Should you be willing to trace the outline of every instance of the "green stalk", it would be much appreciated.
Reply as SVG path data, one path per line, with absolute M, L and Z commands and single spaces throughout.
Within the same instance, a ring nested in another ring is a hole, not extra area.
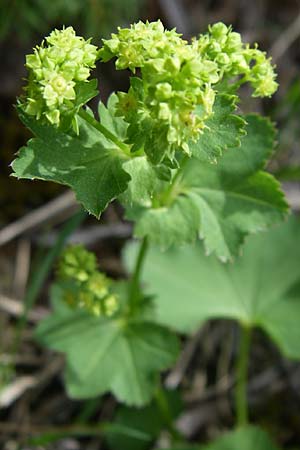
M 159 381 L 157 388 L 155 392 L 155 400 L 159 410 L 161 414 L 165 424 L 170 434 L 172 439 L 172 443 L 177 442 L 182 442 L 183 439 L 181 435 L 177 430 L 174 425 L 172 413 L 168 399 L 163 387 L 162 388 Z
M 82 118 L 101 133 L 109 140 L 111 141 L 121 149 L 126 155 L 130 155 L 130 150 L 129 146 L 121 141 L 112 133 L 104 126 L 85 110 L 81 108 L 78 114 L 81 118 Z
M 236 420 L 237 426 L 242 426 L 248 424 L 248 411 L 247 388 L 248 370 L 251 339 L 251 327 L 241 323 L 241 333 L 240 340 L 239 349 L 236 367 L 236 374 L 237 378 L 235 392 Z
M 178 188 L 179 187 L 180 189 L 180 181 L 184 167 L 190 159 L 188 155 L 185 155 L 182 160 L 180 166 L 174 176 L 167 190 L 166 190 L 162 196 L 161 200 L 163 205 L 165 206 L 169 206 L 173 201 L 179 193 Z
M 135 311 L 137 305 L 139 301 L 140 295 L 140 281 L 143 265 L 147 251 L 148 247 L 148 240 L 145 236 L 142 241 L 136 261 L 135 268 L 131 280 L 129 290 L 129 298 L 130 310 L 131 312 Z

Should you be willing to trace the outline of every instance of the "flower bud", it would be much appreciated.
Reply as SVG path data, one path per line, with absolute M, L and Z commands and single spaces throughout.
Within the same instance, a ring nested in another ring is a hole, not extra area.
M 224 23 L 220 22 L 219 22 L 209 27 L 209 30 L 213 37 L 217 39 L 221 38 L 227 35 L 228 29 L 228 28 Z
M 159 110 L 158 117 L 160 120 L 167 121 L 171 118 L 172 114 L 168 104 L 166 103 L 160 103 L 159 106 Z
M 169 99 L 172 95 L 172 86 L 168 83 L 159 83 L 156 88 L 156 98 L 160 100 L 165 100 Z
M 67 248 L 62 255 L 59 265 L 58 275 L 65 290 L 64 298 L 69 305 L 75 308 L 77 307 L 97 316 L 103 315 L 109 317 L 117 311 L 119 306 L 117 297 L 111 291 L 111 287 L 112 281 L 104 274 L 98 271 L 96 267 L 96 260 L 94 254 L 85 250 L 82 246 L 78 245 Z

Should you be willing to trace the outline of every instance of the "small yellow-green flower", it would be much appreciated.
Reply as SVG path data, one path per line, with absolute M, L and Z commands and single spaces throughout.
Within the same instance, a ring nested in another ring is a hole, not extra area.
M 117 296 L 111 292 L 112 281 L 104 274 L 97 269 L 96 258 L 94 254 L 88 251 L 80 245 L 76 245 L 67 248 L 63 253 L 60 259 L 58 267 L 58 276 L 61 281 L 65 291 L 64 297 L 66 302 L 72 307 L 81 309 L 97 316 L 103 315 L 108 317 L 113 315 L 119 309 L 119 304 Z
M 59 278 L 63 279 L 74 279 L 80 281 L 80 282 L 88 280 L 90 276 L 97 271 L 97 264 L 95 255 L 91 252 L 87 251 L 82 245 L 74 245 L 69 247 L 62 253 L 58 266 L 58 274 Z
M 26 60 L 26 66 L 29 73 L 28 80 L 28 84 L 26 88 L 26 98 L 24 98 L 23 103 L 25 110 L 28 114 L 33 115 L 38 119 L 45 118 L 52 124 L 59 125 L 62 117 L 71 113 L 75 114 L 78 105 L 76 103 L 76 89 L 81 82 L 86 82 L 90 75 L 91 68 L 95 67 L 98 51 L 96 46 L 90 44 L 90 41 L 76 35 L 73 27 L 69 27 L 62 30 L 54 30 L 45 40 L 42 45 L 35 48 L 33 54 L 27 55 Z

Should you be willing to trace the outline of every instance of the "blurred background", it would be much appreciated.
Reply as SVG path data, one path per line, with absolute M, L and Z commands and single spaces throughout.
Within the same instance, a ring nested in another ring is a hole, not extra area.
M 62 187 L 51 183 L 18 181 L 10 176 L 10 164 L 16 151 L 25 143 L 30 136 L 18 119 L 14 107 L 17 97 L 21 94 L 26 72 L 24 68 L 25 55 L 54 28 L 72 25 L 79 34 L 87 38 L 92 36 L 94 44 L 101 45 L 101 38 L 106 37 L 119 26 L 126 26 L 137 20 L 161 20 L 168 29 L 175 27 L 187 38 L 206 31 L 208 24 L 220 21 L 230 24 L 241 33 L 244 41 L 259 43 L 260 48 L 270 53 L 277 67 L 280 88 L 272 99 L 249 101 L 246 88 L 244 109 L 270 115 L 279 128 L 277 152 L 269 167 L 283 181 L 291 204 L 296 210 L 299 206 L 300 127 L 300 0 L 136 0 L 0 0 L 0 134 L 1 138 L 0 171 L 0 382 L 6 395 L 0 394 L 0 447 L 6 450 L 20 449 L 19 444 L 32 427 L 43 427 L 55 424 L 69 425 L 80 418 L 82 402 L 73 402 L 66 397 L 60 380 L 61 360 L 52 358 L 49 365 L 49 354 L 37 347 L 32 338 L 32 326 L 48 311 L 47 290 L 55 257 L 60 252 L 63 232 L 62 226 L 77 208 L 73 196 Z M 116 278 L 123 275 L 120 259 L 120 249 L 131 232 L 130 225 L 121 222 L 122 214 L 118 205 L 112 205 L 103 216 L 100 227 L 95 219 L 87 218 L 76 233 L 76 239 L 95 251 L 101 257 L 101 268 Z M 275 427 L 282 444 L 300 445 L 300 412 L 291 415 L 289 401 L 297 397 L 300 404 L 300 393 L 293 388 L 293 382 L 288 380 L 277 388 L 263 409 L 257 408 L 257 413 L 261 420 L 267 414 L 270 427 Z M 192 437 L 211 438 L 223 425 L 231 422 L 226 401 L 216 406 L 210 406 L 190 431 Z M 101 97 L 104 102 L 111 92 L 128 87 L 128 73 L 114 71 L 113 63 L 97 67 Z M 204 358 L 201 363 L 211 369 L 216 365 L 216 360 L 227 325 L 222 323 L 216 326 L 210 323 L 202 342 Z M 66 438 L 58 444 L 46 444 L 37 448 L 74 450 L 107 448 L 106 444 L 92 438 L 84 440 Z M 104 398 L 101 408 L 91 410 L 98 420 L 110 418 L 114 405 L 112 398 Z M 191 380 L 198 388 L 203 382 L 198 361 L 193 359 Z M 266 354 L 260 355 L 258 346 L 257 362 L 262 365 Z M 269 350 L 268 358 L 272 361 L 274 348 Z M 289 371 L 283 361 L 281 371 Z M 96 106 L 97 98 L 91 106 Z M 218 394 L 213 391 L 212 398 Z

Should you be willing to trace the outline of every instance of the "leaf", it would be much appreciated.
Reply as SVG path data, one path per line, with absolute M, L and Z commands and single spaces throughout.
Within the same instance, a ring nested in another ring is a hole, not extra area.
M 109 98 L 107 102 L 107 107 L 101 102 L 99 102 L 98 111 L 101 123 L 110 131 L 116 136 L 118 136 L 121 141 L 125 141 L 127 132 L 128 124 L 120 117 L 116 116 L 116 107 L 118 100 L 116 93 L 112 93 Z
M 234 431 L 227 433 L 223 436 L 218 439 L 214 442 L 210 444 L 202 446 L 194 446 L 176 447 L 167 450 L 279 450 L 277 446 L 274 445 L 269 437 L 266 432 L 261 429 L 257 427 L 251 426 L 245 426 Z
M 153 247 L 145 263 L 144 278 L 147 293 L 155 296 L 157 321 L 182 332 L 194 332 L 205 320 L 221 318 L 233 319 L 263 329 L 275 342 L 286 356 L 293 358 L 300 358 L 300 329 L 299 325 L 300 309 L 300 224 L 298 219 L 292 217 L 288 222 L 268 232 L 249 238 L 244 248 L 243 255 L 235 264 L 222 264 L 214 256 L 206 257 L 198 244 L 180 249 L 173 249 L 163 254 Z M 128 266 L 135 251 L 133 246 L 127 250 Z
M 150 241 L 164 249 L 172 245 L 178 245 L 194 241 L 199 235 L 203 240 L 207 255 L 214 252 L 222 261 L 231 260 L 238 254 L 241 245 L 248 234 L 264 230 L 282 220 L 286 215 L 288 208 L 279 184 L 272 176 L 262 170 L 273 149 L 274 131 L 268 120 L 250 114 L 247 118 L 247 135 L 243 139 L 240 149 L 229 149 L 217 164 L 213 164 L 193 158 L 187 161 L 182 170 L 181 178 L 177 178 L 172 190 L 168 192 L 168 184 L 154 185 L 148 191 L 148 205 L 146 201 L 146 192 L 142 194 L 143 201 L 138 204 L 137 195 L 133 199 L 137 203 L 127 213 L 128 218 L 136 221 L 135 236 L 139 238 L 149 236 Z M 129 188 L 137 192 L 133 181 L 129 184 Z
M 28 141 L 27 147 L 21 148 L 17 158 L 13 163 L 14 176 L 20 178 L 49 180 L 69 186 L 73 189 L 79 202 L 91 213 L 98 217 L 106 207 L 108 203 L 115 199 L 119 194 L 126 190 L 130 177 L 123 169 L 122 165 L 127 159 L 124 153 L 111 142 L 106 139 L 103 135 L 78 116 L 79 136 L 64 134 L 57 128 L 42 124 L 26 114 L 19 108 L 19 115 L 24 124 L 37 136 Z
M 183 245 L 183 244 L 195 241 L 197 230 L 199 226 L 199 213 L 192 199 L 187 197 L 179 196 L 174 203 L 167 207 L 151 208 L 145 214 L 143 210 L 134 230 L 135 237 L 142 238 L 147 235 L 152 242 L 158 244 L 162 249 L 166 249 L 173 245 Z M 128 213 L 127 217 L 130 219 L 131 217 Z
M 152 200 L 154 193 L 158 191 L 165 183 L 161 182 L 158 178 L 154 167 L 148 162 L 146 157 L 136 157 L 124 163 L 123 167 L 130 176 L 131 179 L 127 189 L 121 197 L 121 201 L 129 208 L 135 205 L 137 205 L 151 208 L 152 204 Z
M 77 83 L 76 88 L 76 100 L 75 107 L 78 108 L 84 105 L 93 98 L 99 94 L 98 90 L 97 89 L 97 79 L 93 79 L 87 82 L 81 82 Z
M 206 127 L 196 143 L 191 142 L 189 145 L 192 155 L 197 158 L 211 162 L 214 161 L 221 156 L 226 149 L 240 146 L 241 141 L 239 140 L 246 134 L 245 129 L 246 121 L 240 116 L 233 114 L 233 113 L 236 108 L 236 103 L 237 97 L 223 94 L 216 97 L 213 109 L 213 113 L 206 121 Z M 198 106 L 197 112 L 202 116 L 202 108 Z
M 152 401 L 149 405 L 143 408 L 130 408 L 123 406 L 119 407 L 115 418 L 113 424 L 116 425 L 116 429 L 108 430 L 106 436 L 109 446 L 112 450 L 141 450 L 145 450 L 149 449 L 149 445 L 158 437 L 165 425 L 165 420 L 162 413 L 156 401 Z M 165 391 L 164 394 L 167 399 L 172 420 L 175 420 L 182 411 L 182 403 L 178 392 L 174 391 Z
M 178 350 L 178 342 L 176 336 L 163 327 L 159 325 L 145 321 L 136 321 L 126 322 L 123 318 L 107 319 L 93 316 L 81 311 L 58 307 L 56 306 L 53 315 L 39 325 L 37 333 L 38 339 L 48 347 L 66 353 L 67 367 L 65 380 L 70 396 L 76 398 L 89 398 L 110 391 L 121 401 L 131 405 L 140 406 L 150 401 L 156 386 L 155 382 L 158 371 L 166 369 L 175 362 Z M 62 290 L 57 284 L 52 292 L 54 306 L 62 302 Z
M 73 124 L 75 124 L 74 128 L 78 131 L 78 123 L 76 114 L 78 113 L 79 109 L 99 94 L 97 87 L 97 83 L 98 85 L 96 78 L 86 82 L 78 82 L 75 88 L 76 94 L 76 98 L 73 107 L 71 108 L 61 117 L 60 130 L 64 132 L 65 131 L 67 132 Z M 19 118 L 23 121 L 22 117 Z
M 211 444 L 200 448 L 203 450 L 267 450 L 278 450 L 278 447 L 273 444 L 268 435 L 264 431 L 257 427 L 251 426 L 246 426 L 248 427 L 243 427 L 231 432 L 226 434 Z

